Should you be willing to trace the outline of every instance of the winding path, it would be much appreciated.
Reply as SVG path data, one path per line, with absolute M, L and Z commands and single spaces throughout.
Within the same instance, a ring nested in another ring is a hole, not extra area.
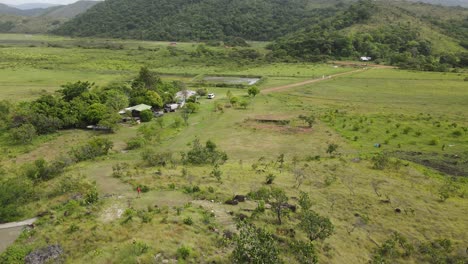
M 365 71 L 367 69 L 357 69 L 359 70 L 355 70 L 351 71 L 327 76 L 323 78 L 319 78 L 308 80 L 302 82 L 286 85 L 275 87 L 265 89 L 261 90 L 261 94 L 266 94 L 276 92 L 280 92 L 280 91 L 292 88 L 303 86 L 309 84 L 323 81 L 332 79 L 333 78 L 354 73 L 359 72 Z
M 34 223 L 37 219 L 38 218 L 33 218 L 26 220 L 17 222 L 13 222 L 2 224 L 0 224 L 0 230 L 3 229 L 7 229 L 16 227 L 20 227 L 30 225 Z

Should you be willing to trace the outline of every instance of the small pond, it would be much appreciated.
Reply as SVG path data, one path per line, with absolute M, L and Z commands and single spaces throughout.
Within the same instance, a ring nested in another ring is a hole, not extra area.
M 221 83 L 237 85 L 239 84 L 242 85 L 253 85 L 260 81 L 260 78 L 248 78 L 240 77 L 220 76 L 207 76 L 203 78 L 203 81 L 215 83 Z

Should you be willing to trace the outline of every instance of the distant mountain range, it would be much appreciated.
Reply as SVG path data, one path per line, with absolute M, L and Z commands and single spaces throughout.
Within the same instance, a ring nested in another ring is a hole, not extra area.
M 14 5 L 9 5 L 12 7 L 22 10 L 39 9 L 44 9 L 56 6 L 61 6 L 56 4 L 40 3 L 24 3 L 26 4 Z
M 415 2 L 420 2 L 427 3 L 435 5 L 452 6 L 457 6 L 468 7 L 468 0 L 410 0 L 408 1 Z
M 28 4 L 22 5 L 17 8 L 3 4 L 0 4 L 0 33 L 46 33 L 56 28 L 65 22 L 86 11 L 98 3 L 98 1 L 80 1 L 67 5 L 54 5 L 43 8 L 35 8 L 38 6 L 44 6 L 48 4 Z

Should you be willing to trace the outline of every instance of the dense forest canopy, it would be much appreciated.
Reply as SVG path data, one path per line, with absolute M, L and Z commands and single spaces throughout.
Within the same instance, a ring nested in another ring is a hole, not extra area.
M 86 13 L 67 23 L 54 32 L 60 34 L 78 36 L 94 36 L 157 40 L 199 40 L 222 39 L 228 36 L 234 36 L 252 40 L 270 40 L 299 29 L 304 26 L 315 23 L 323 17 L 332 16 L 338 8 L 332 4 L 326 4 L 319 9 L 314 9 L 309 0 L 260 0 L 256 1 L 248 0 L 231 1 L 227 0 L 197 0 L 193 1 L 181 0 L 110 0 L 97 5 Z

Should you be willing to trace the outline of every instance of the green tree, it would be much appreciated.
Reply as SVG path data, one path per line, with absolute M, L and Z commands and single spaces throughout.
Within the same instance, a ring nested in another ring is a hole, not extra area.
M 148 91 L 145 93 L 144 100 L 143 104 L 144 103 L 151 106 L 155 108 L 160 108 L 163 106 L 163 102 L 162 99 L 158 93 L 154 91 Z
M 318 258 L 316 253 L 315 248 L 311 241 L 306 242 L 300 241 L 294 241 L 291 246 L 293 250 L 295 258 L 297 259 L 299 263 L 304 264 L 314 264 L 318 263 Z
M 109 129 L 109 132 L 114 132 L 118 131 L 119 127 L 119 123 L 122 121 L 122 117 L 116 112 L 111 109 L 108 109 L 107 113 L 103 115 L 101 120 L 98 123 L 99 126 L 104 127 Z
M 271 189 L 269 201 L 272 206 L 272 208 L 276 214 L 279 226 L 280 225 L 282 224 L 282 215 L 284 212 L 284 204 L 288 203 L 288 198 L 285 193 L 284 190 L 279 188 L 274 187 Z
M 109 90 L 104 94 L 105 100 L 105 105 L 112 110 L 117 112 L 122 109 L 126 108 L 129 104 L 129 100 L 128 96 L 124 94 L 124 93 L 117 90 Z
M 282 263 L 279 257 L 279 250 L 272 235 L 263 229 L 244 223 L 240 225 L 240 229 L 239 236 L 235 240 L 235 247 L 232 254 L 232 262 L 242 264 L 246 263 L 255 264 L 277 264 Z
M 161 79 L 160 78 L 156 73 L 151 71 L 146 67 L 141 67 L 143 68 L 140 68 L 139 74 L 135 81 L 143 83 L 145 88 L 151 90 L 155 90 L 157 85 L 161 83 Z
M 75 83 L 68 83 L 64 85 L 61 85 L 62 89 L 58 90 L 59 93 L 62 94 L 62 98 L 66 101 L 69 102 L 75 98 L 81 96 L 83 93 L 91 91 L 90 90 L 94 85 L 94 83 L 84 82 L 79 81 Z
M 312 206 L 312 202 L 309 196 L 306 192 L 302 192 L 301 190 L 299 198 L 299 205 L 300 205 L 302 210 L 305 211 L 309 210 Z
M 103 104 L 100 103 L 96 103 L 91 105 L 88 109 L 85 114 L 85 120 L 89 123 L 87 124 L 92 124 L 96 125 L 97 124 L 107 115 L 108 111 L 107 107 Z
M 299 228 L 303 230 L 306 234 L 310 241 L 314 241 L 318 239 L 324 240 L 332 234 L 334 230 L 334 226 L 333 225 L 328 218 L 320 216 L 316 212 L 309 210 L 301 213 L 301 221 L 299 224 Z
M 248 90 L 248 95 L 254 97 L 260 93 L 260 89 L 256 86 L 251 86 Z
M 237 105 L 239 102 L 239 98 L 234 96 L 232 96 L 229 100 L 230 104 L 234 106 L 238 106 Z

